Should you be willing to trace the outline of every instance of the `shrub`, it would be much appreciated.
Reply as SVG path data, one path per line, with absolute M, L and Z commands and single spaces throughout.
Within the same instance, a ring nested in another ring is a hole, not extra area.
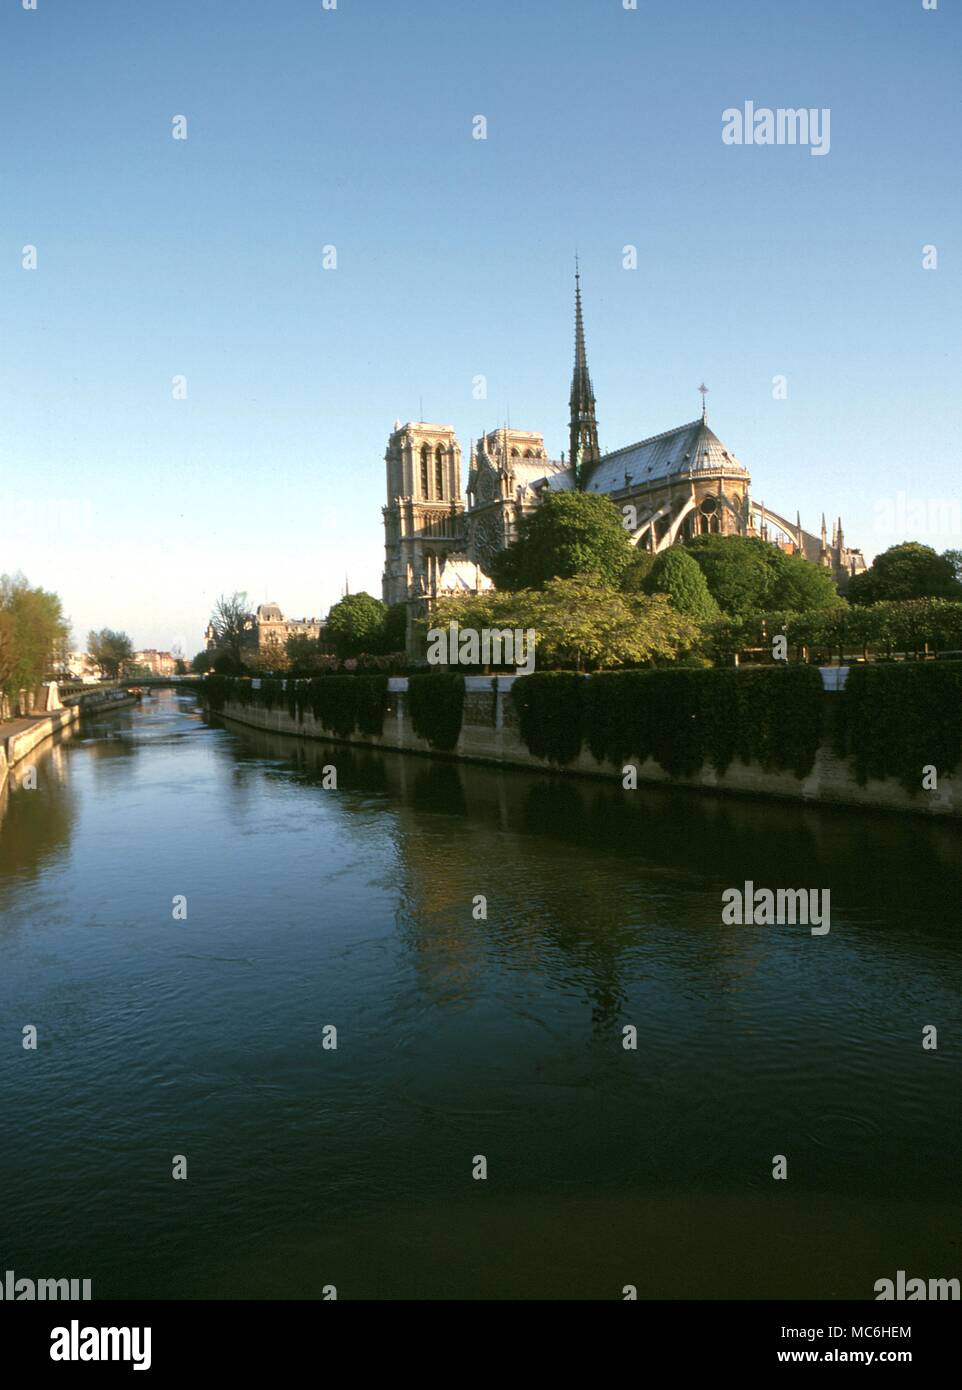
M 582 745 L 582 707 L 585 678 L 576 674 L 564 672 L 545 672 L 517 678 L 511 688 L 511 696 L 518 713 L 521 737 L 531 753 L 558 765 L 567 765 L 579 755 Z
M 823 693 L 820 673 L 811 667 L 761 668 L 753 671 L 676 669 L 603 674 L 583 678 L 563 673 L 541 673 L 516 680 L 511 690 L 519 715 L 521 737 L 532 754 L 562 765 L 573 761 L 585 740 L 596 760 L 622 766 L 629 757 L 641 762 L 652 756 L 670 776 L 690 776 L 708 762 L 722 775 L 737 755 L 746 763 L 757 759 L 765 768 L 790 769 L 801 779 L 811 771 L 822 735 Z
M 464 676 L 458 673 L 438 671 L 423 675 L 413 675 L 408 678 L 408 707 L 414 732 L 428 741 L 431 747 L 443 751 L 451 751 L 457 744 L 462 726 L 464 697 Z
M 934 766 L 940 774 L 954 771 L 962 758 L 962 662 L 949 661 L 930 663 L 906 663 L 858 666 L 850 670 L 839 702 L 835 744 L 840 756 L 854 756 L 855 777 L 862 786 L 870 778 L 895 777 L 912 794 L 922 787 L 923 767 Z

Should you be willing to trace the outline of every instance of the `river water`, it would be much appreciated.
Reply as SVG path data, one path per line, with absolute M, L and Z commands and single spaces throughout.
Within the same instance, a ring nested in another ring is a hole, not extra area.
M 36 754 L 37 789 L 10 787 L 0 805 L 0 1275 L 92 1278 L 94 1297 L 317 1297 L 331 1284 L 340 1298 L 619 1298 L 628 1284 L 643 1298 L 871 1298 L 878 1278 L 960 1276 L 960 827 L 920 819 L 649 790 L 284 739 L 206 720 L 189 694 L 165 692 L 98 720 Z M 744 884 L 831 889 L 831 932 L 822 938 L 794 926 L 721 926 L 721 893 Z M 38 1029 L 36 1051 L 21 1046 L 25 1026 Z M 785 1156 L 788 1177 L 772 1179 L 774 1156 Z M 937 1050 L 921 1046 L 927 1025 L 937 1027 Z M 186 1181 L 171 1177 L 176 1155 L 186 1162 Z M 625 1026 L 637 1028 L 637 1049 L 624 1048 Z

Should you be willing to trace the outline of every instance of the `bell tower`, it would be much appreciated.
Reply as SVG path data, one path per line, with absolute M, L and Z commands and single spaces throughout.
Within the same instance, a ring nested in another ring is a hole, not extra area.
M 390 604 L 419 599 L 425 592 L 430 568 L 464 545 L 464 504 L 461 491 L 461 452 L 457 438 L 451 426 L 396 421 L 385 454 L 387 490 L 387 504 L 383 510 L 385 533 L 385 564 L 382 585 L 383 602 Z

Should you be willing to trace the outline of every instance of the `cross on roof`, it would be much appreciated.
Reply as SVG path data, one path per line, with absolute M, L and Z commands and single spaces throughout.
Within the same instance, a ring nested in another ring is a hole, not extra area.
M 698 389 L 703 398 L 702 413 L 702 418 L 707 419 L 707 406 L 706 397 L 709 391 L 709 389 L 703 382 Z

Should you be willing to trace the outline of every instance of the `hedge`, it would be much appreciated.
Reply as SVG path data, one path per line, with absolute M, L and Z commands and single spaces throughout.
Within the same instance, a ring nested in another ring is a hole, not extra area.
M 565 673 L 540 673 L 516 679 L 512 688 L 522 738 L 531 753 L 561 766 L 573 762 L 586 742 L 596 761 L 623 765 L 630 757 L 642 762 L 652 756 L 670 776 L 692 775 L 708 761 L 722 775 L 737 755 L 746 763 L 755 759 L 768 769 L 791 769 L 801 779 L 811 771 L 822 736 L 823 688 L 819 671 L 809 667 L 765 667 L 753 671 L 672 669 L 604 674 L 582 677 Z
M 366 736 L 381 735 L 387 700 L 388 679 L 387 675 L 332 675 L 300 680 L 261 678 L 258 688 L 251 680 L 210 675 L 201 690 L 213 712 L 222 711 L 226 698 L 244 707 L 254 706 L 270 711 L 285 705 L 291 718 L 303 723 L 305 710 L 310 710 L 315 720 L 335 736 L 347 737 L 356 732 Z
M 516 678 L 511 688 L 511 695 L 518 714 L 521 737 L 532 754 L 559 765 L 564 765 L 574 760 L 581 751 L 585 678 L 576 674 L 561 672 L 547 672 Z
M 439 671 L 408 677 L 408 708 L 414 733 L 428 741 L 431 747 L 441 751 L 452 751 L 457 744 L 462 727 L 465 685 L 463 675 L 455 672 Z
M 850 669 L 838 708 L 835 743 L 840 756 L 853 756 L 856 779 L 863 786 L 869 778 L 897 778 L 905 790 L 914 793 L 922 788 L 923 768 L 933 765 L 939 774 L 953 772 L 962 759 L 962 662 L 940 661 L 856 666 Z

